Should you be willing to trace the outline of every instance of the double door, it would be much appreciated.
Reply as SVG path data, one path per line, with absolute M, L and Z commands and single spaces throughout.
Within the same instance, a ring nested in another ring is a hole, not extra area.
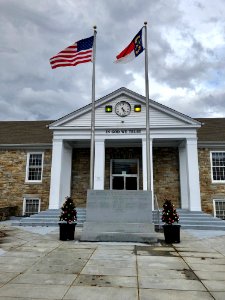
M 111 160 L 110 169 L 110 189 L 117 190 L 138 190 L 139 188 L 139 160 L 135 159 L 113 159 Z

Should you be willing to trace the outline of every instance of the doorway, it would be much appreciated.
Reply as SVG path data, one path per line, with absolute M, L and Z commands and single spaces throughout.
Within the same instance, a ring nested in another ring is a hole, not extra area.
M 110 164 L 110 189 L 113 190 L 139 190 L 139 160 L 137 159 L 111 159 Z

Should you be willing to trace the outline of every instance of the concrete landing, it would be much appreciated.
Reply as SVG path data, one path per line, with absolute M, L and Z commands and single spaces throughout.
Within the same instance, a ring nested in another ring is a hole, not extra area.
M 52 227 L 12 227 L 8 225 L 9 221 L 0 222 L 0 231 L 4 234 L 0 238 L 0 300 L 29 300 L 33 299 L 40 300 L 48 299 L 55 300 L 115 300 L 119 299 L 128 300 L 178 300 L 182 299 L 199 300 L 225 300 L 225 231 L 181 230 L 181 244 L 165 245 L 163 241 L 163 233 L 158 233 L 159 242 L 152 245 L 128 243 L 84 243 L 79 241 L 82 228 L 76 228 L 75 241 L 60 241 L 58 228 Z

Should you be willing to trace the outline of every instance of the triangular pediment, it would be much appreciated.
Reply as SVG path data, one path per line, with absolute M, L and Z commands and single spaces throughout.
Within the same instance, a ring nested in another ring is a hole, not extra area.
M 105 96 L 96 101 L 95 102 L 95 129 L 108 128 L 125 128 L 123 126 L 135 128 L 146 128 L 146 112 L 145 97 L 125 88 L 121 88 Z M 200 123 L 193 119 L 170 108 L 151 100 L 149 102 L 150 128 L 170 128 L 189 127 L 196 128 L 200 127 Z M 91 116 L 92 104 L 90 104 L 56 121 L 50 125 L 50 129 L 65 128 L 90 128 L 91 124 Z M 122 101 L 129 103 L 131 109 L 130 113 L 126 117 L 118 116 L 115 110 L 117 103 Z M 141 112 L 134 112 L 134 105 L 141 105 Z M 106 112 L 105 107 L 109 105 L 112 107 L 112 112 Z

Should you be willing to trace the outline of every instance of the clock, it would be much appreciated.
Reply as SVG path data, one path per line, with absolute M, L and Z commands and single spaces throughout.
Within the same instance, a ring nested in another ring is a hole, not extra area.
M 118 116 L 123 117 L 127 116 L 129 115 L 131 111 L 131 107 L 129 103 L 125 101 L 121 101 L 117 103 L 115 107 L 115 111 Z

